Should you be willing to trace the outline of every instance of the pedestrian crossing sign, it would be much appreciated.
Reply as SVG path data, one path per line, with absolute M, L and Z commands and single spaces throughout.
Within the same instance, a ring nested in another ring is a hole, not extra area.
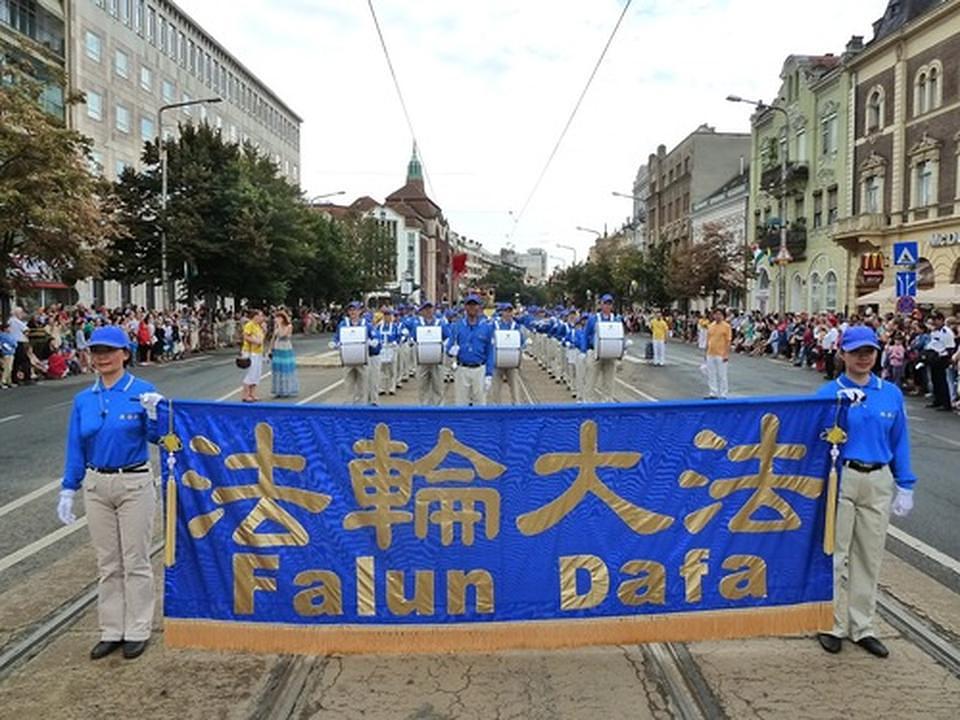
M 917 265 L 919 256 L 918 244 L 916 241 L 894 243 L 894 263 L 898 266 L 908 266 Z

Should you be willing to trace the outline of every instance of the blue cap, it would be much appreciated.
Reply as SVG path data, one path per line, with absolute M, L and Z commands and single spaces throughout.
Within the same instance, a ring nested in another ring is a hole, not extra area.
M 607 302 L 612 303 L 614 300 L 613 296 L 608 293 L 601 296 L 600 300 L 603 304 Z
M 879 350 L 880 346 L 875 332 L 872 328 L 865 326 L 852 326 L 845 331 L 842 338 L 841 349 L 846 352 L 853 351 L 866 346 L 872 347 Z
M 129 340 L 126 334 L 120 327 L 114 326 L 103 326 L 95 329 L 92 333 L 88 345 L 92 347 L 100 346 L 121 349 L 129 349 Z
M 464 305 L 472 303 L 478 304 L 482 304 L 480 297 L 474 293 L 469 293 L 464 300 Z
M 350 309 L 359 309 L 364 307 L 362 306 L 364 306 L 362 302 L 358 300 L 354 300 L 349 303 L 347 307 Z
M 419 310 L 421 311 L 429 307 L 431 308 L 435 306 L 434 305 L 431 301 L 427 300 L 426 300 L 421 303 Z

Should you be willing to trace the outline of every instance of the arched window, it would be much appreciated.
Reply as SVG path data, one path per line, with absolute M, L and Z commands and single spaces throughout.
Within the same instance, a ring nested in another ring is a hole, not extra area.
M 926 105 L 926 110 L 933 110 L 939 108 L 941 103 L 940 85 L 941 87 L 939 70 L 935 65 L 929 69 L 927 77 L 927 85 L 926 90 L 927 94 Z
M 801 276 L 797 273 L 795 273 L 792 278 L 791 285 L 791 291 L 790 304 L 791 312 L 795 313 L 799 313 L 803 311 L 803 289 Z
M 816 271 L 810 275 L 810 313 L 820 313 L 823 309 L 823 286 L 821 276 Z
M 866 121 L 866 132 L 869 133 L 882 130 L 884 121 L 884 95 L 882 87 L 877 87 L 870 93 L 867 104 Z
M 919 258 L 916 266 L 917 280 L 917 288 L 920 290 L 926 290 L 933 289 L 935 285 L 935 272 L 932 263 L 926 258 Z
M 914 106 L 914 116 L 925 113 L 927 110 L 927 75 L 925 70 L 921 70 L 917 77 L 915 85 Z
M 837 311 L 838 289 L 838 279 L 836 273 L 831 270 L 826 273 L 825 280 L 825 309 L 828 311 Z
M 770 284 L 770 278 L 768 273 L 765 268 L 761 268 L 758 274 L 758 286 L 759 290 L 769 292 Z
M 960 259 L 955 264 L 952 273 L 952 283 L 956 284 L 960 284 Z

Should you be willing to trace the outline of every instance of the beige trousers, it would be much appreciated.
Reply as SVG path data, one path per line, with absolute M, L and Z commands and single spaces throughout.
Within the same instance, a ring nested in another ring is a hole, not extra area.
M 10 385 L 12 381 L 12 373 L 14 357 L 12 354 L 8 356 L 3 356 L 0 360 L 0 368 L 2 368 L 2 373 L 0 373 L 0 384 L 5 385 Z
M 885 540 L 895 485 L 891 472 L 887 467 L 868 474 L 843 466 L 836 522 L 836 541 L 834 557 L 834 623 L 833 634 L 840 638 L 848 636 L 855 641 L 875 634 L 873 623 L 876 603 L 876 593 L 881 563 L 885 550 Z
M 372 355 L 368 358 L 367 379 L 367 392 L 369 404 L 374 405 L 378 404 L 381 384 L 381 360 L 379 355 Z
M 484 388 L 485 366 L 473 368 L 461 366 L 456 369 L 455 376 L 455 405 L 464 406 L 468 405 L 479 406 L 486 406 L 486 395 Z
M 613 359 L 597 360 L 592 353 L 588 353 L 587 364 L 587 402 L 615 402 L 614 390 L 617 360 Z
M 142 641 L 150 638 L 154 608 L 154 580 L 150 557 L 150 548 L 156 504 L 156 490 L 152 473 L 130 474 L 103 474 L 88 470 L 84 484 L 84 500 L 89 529 L 97 557 L 99 586 L 98 612 L 101 641 Z
M 444 369 L 442 365 L 438 364 L 434 365 L 418 365 L 419 404 L 423 406 L 441 406 L 443 403 L 443 377 Z
M 346 390 L 349 401 L 352 405 L 364 405 L 368 404 L 369 398 L 369 394 L 367 382 L 367 368 L 364 364 L 355 366 L 350 366 L 346 368 L 345 379 Z
M 510 369 L 495 369 L 494 372 L 492 386 L 492 402 L 497 405 L 502 404 L 502 390 L 505 385 L 509 391 L 509 402 L 515 405 L 520 404 L 519 387 L 519 368 L 512 368 Z

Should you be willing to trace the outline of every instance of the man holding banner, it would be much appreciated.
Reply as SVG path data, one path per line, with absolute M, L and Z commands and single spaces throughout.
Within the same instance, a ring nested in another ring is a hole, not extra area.
M 842 450 L 842 471 L 836 522 L 836 543 L 834 555 L 834 622 L 832 632 L 818 635 L 821 646 L 829 653 L 838 653 L 846 636 L 876 657 L 887 657 L 889 651 L 875 635 L 874 622 L 877 586 L 890 513 L 903 517 L 913 508 L 913 490 L 916 480 L 911 468 L 907 419 L 902 393 L 894 384 L 883 381 L 872 373 L 880 347 L 874 329 L 855 325 L 844 333 L 841 350 L 845 373 L 822 387 L 818 394 L 824 397 L 855 395 L 859 400 L 848 411 L 848 439 Z

